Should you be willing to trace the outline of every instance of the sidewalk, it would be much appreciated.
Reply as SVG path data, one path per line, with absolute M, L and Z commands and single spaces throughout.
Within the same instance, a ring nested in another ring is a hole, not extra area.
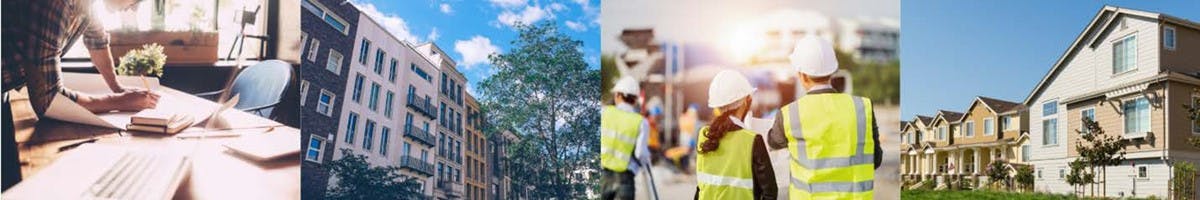
M 899 127 L 898 108 L 894 107 L 877 107 L 876 112 L 879 128 L 882 133 L 880 137 L 884 151 L 882 166 L 876 170 L 874 190 L 875 199 L 900 199 L 899 180 L 900 180 L 898 167 L 899 159 L 898 149 L 899 145 L 898 134 Z M 651 167 L 660 199 L 693 199 L 696 191 L 696 181 L 693 175 L 677 174 L 668 166 L 659 166 Z M 788 167 L 789 154 L 784 150 L 770 151 L 773 167 L 776 172 L 776 178 L 779 189 L 780 199 L 786 199 L 789 176 Z M 646 183 L 646 173 L 638 173 L 635 179 L 637 186 L 637 199 L 651 199 L 650 189 Z

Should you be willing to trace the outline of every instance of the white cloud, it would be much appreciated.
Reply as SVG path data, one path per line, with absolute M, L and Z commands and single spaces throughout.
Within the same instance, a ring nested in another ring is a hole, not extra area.
M 520 13 L 516 13 L 511 10 L 507 10 L 500 14 L 496 19 L 502 24 L 508 26 L 513 26 L 519 22 L 525 24 L 530 24 L 534 23 L 538 21 L 552 17 L 552 14 L 547 10 L 539 6 L 526 6 Z
M 566 9 L 566 6 L 562 5 L 564 4 L 557 3 L 553 3 L 548 6 L 548 7 L 550 11 L 561 11 Z
M 438 7 L 440 7 L 440 11 L 444 14 L 452 14 L 454 11 L 450 4 L 443 3 Z
M 477 35 L 468 40 L 461 40 L 455 41 L 454 47 L 456 52 L 462 55 L 461 64 L 469 69 L 472 66 L 489 62 L 488 56 L 499 52 L 499 48 L 491 43 L 490 39 L 486 37 Z
M 362 12 L 373 19 L 389 32 L 399 39 L 415 44 L 420 42 L 419 37 L 413 34 L 407 25 L 407 22 L 401 17 L 391 14 L 380 12 L 372 3 L 355 3 Z
M 440 36 L 440 35 L 437 28 L 435 26 L 431 31 L 426 37 L 427 40 L 430 41 L 434 41 L 441 37 Z
M 582 23 L 574 21 L 566 21 L 565 24 L 568 28 L 575 31 L 582 32 L 587 30 L 587 26 Z
M 527 2 L 527 0 L 488 0 L 491 4 L 496 6 L 508 8 L 513 8 L 521 6 L 524 6 Z

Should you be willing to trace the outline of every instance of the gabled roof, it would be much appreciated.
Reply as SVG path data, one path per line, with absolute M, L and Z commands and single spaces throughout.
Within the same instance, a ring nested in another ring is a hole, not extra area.
M 933 118 L 933 117 L 926 116 L 920 115 L 916 115 L 914 122 L 920 122 L 923 124 L 928 125 L 932 122 Z
M 1072 57 L 1086 44 L 1091 44 L 1095 39 L 1100 37 L 1099 33 L 1101 33 L 1113 24 L 1115 19 L 1125 15 L 1142 17 L 1156 19 L 1160 21 L 1166 21 L 1197 29 L 1200 29 L 1200 24 L 1163 14 L 1107 5 L 1100 9 L 1092 20 L 1064 52 L 1046 74 L 1038 83 L 1022 103 L 1026 106 L 1034 104 L 1033 100 L 1037 98 L 1042 90 L 1046 87 L 1049 80 L 1056 77 L 1065 65 L 1067 60 Z
M 939 110 L 937 116 L 936 114 L 935 119 L 940 118 L 947 121 L 948 122 L 960 122 L 965 114 L 962 113 L 944 110 Z
M 900 120 L 901 132 L 902 132 L 906 131 L 912 124 L 910 123 L 912 122 L 902 120 L 901 122 Z
M 976 106 L 981 105 L 998 115 L 1007 113 L 1019 110 L 1023 108 L 1022 104 L 988 97 L 981 96 L 977 96 L 976 100 L 972 102 L 972 103 L 967 109 L 968 112 Z

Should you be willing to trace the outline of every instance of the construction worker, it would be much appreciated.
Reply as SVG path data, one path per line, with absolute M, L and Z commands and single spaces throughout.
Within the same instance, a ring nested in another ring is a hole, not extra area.
M 750 95 L 756 90 L 746 78 L 737 71 L 725 70 L 718 73 L 710 83 L 709 92 L 709 107 L 720 110 L 720 114 L 716 115 L 708 126 L 703 127 L 700 132 L 698 149 L 696 178 L 698 183 L 696 199 L 777 199 L 777 189 L 775 176 L 767 149 L 762 137 L 752 130 L 747 119 L 752 103 Z
M 831 45 L 827 40 L 814 36 L 806 36 L 798 41 L 789 59 L 799 73 L 801 84 L 807 91 L 806 95 L 780 108 L 773 127 L 768 135 L 768 142 L 772 149 L 786 148 L 790 156 L 790 184 L 788 191 L 790 199 L 873 199 L 874 170 L 880 166 L 882 151 L 878 137 L 878 131 L 870 99 L 840 93 L 830 84 L 830 78 L 838 69 L 838 63 Z
M 640 164 L 645 164 L 649 166 L 648 133 L 650 129 L 646 119 L 640 115 L 635 105 L 637 101 L 640 90 L 638 83 L 633 77 L 625 76 L 619 79 L 612 90 L 614 97 L 614 105 L 604 107 L 601 114 L 601 156 L 602 174 L 601 181 L 602 199 L 635 199 L 634 176 L 638 171 Z

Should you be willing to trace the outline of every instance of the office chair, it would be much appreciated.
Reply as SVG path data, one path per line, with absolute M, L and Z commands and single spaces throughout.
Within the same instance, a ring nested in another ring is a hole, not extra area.
M 278 60 L 266 60 L 244 69 L 236 76 L 230 88 L 214 91 L 195 94 L 196 96 L 218 98 L 212 96 L 219 96 L 226 90 L 230 90 L 229 96 L 239 95 L 239 101 L 233 108 L 248 112 L 253 112 L 260 116 L 269 117 L 272 111 L 280 102 L 288 85 L 293 77 L 292 67 L 288 63 Z

